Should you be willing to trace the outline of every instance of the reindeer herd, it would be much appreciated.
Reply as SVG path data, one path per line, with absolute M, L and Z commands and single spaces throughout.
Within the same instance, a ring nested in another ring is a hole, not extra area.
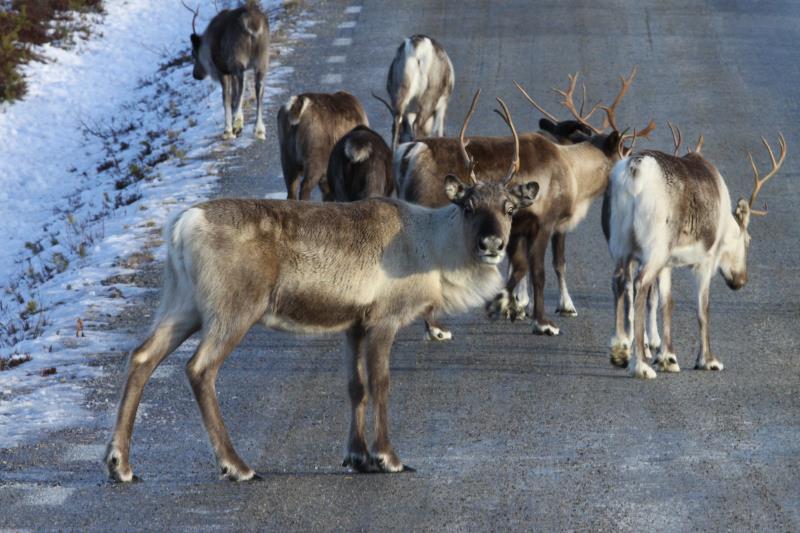
M 443 47 L 432 38 L 416 34 L 399 45 L 387 78 L 388 101 L 378 97 L 392 113 L 391 146 L 371 128 L 361 103 L 347 92 L 292 95 L 277 113 L 277 131 L 288 200 L 220 199 L 200 203 L 178 214 L 165 230 L 167 253 L 161 305 L 149 337 L 132 352 L 115 428 L 104 460 L 112 479 L 122 482 L 135 480 L 129 461 L 132 428 L 143 388 L 157 365 L 195 332 L 201 332 L 201 342 L 185 367 L 223 478 L 239 481 L 259 478 L 236 452 L 225 427 L 214 387 L 220 366 L 254 324 L 296 333 L 345 333 L 351 420 L 344 464 L 357 472 L 399 472 L 407 469 L 391 445 L 388 433 L 389 359 L 397 330 L 422 316 L 429 340 L 448 340 L 452 333 L 435 319 L 437 313 L 458 313 L 485 304 L 489 318 L 523 319 L 528 313 L 528 275 L 533 287 L 533 333 L 558 336 L 560 330 L 544 310 L 545 252 L 551 242 L 560 295 L 557 314 L 576 315 L 565 277 L 565 236 L 585 218 L 592 202 L 602 195 L 602 227 L 614 265 L 612 280 L 615 315 L 610 361 L 640 378 L 655 378 L 653 365 L 663 372 L 680 371 L 671 338 L 671 269 L 690 266 L 698 279 L 697 308 L 701 342 L 695 368 L 722 371 L 723 365 L 710 349 L 708 318 L 709 283 L 716 270 L 734 291 L 746 284 L 750 217 L 767 214 L 755 208 L 758 192 L 785 162 L 786 142 L 780 135 L 778 156 L 762 137 L 773 168 L 762 178 L 751 155 L 755 184 L 751 195 L 732 206 L 727 186 L 717 169 L 701 153 L 702 139 L 682 156 L 680 131 L 673 126 L 674 153 L 653 150 L 633 151 L 636 140 L 653 132 L 655 121 L 629 133 L 617 123 L 616 113 L 637 72 L 634 67 L 611 104 L 586 107 L 585 87 L 580 109 L 574 101 L 578 75 L 570 76 L 567 89 L 557 91 L 572 118 L 562 121 L 546 111 L 517 83 L 520 93 L 544 115 L 536 132 L 518 132 L 502 98 L 497 111 L 511 135 L 495 137 L 465 136 L 480 97 L 477 90 L 457 138 L 444 137 L 445 114 L 454 86 L 454 68 Z M 255 70 L 257 113 L 255 137 L 265 136 L 260 107 L 269 46 L 268 19 L 253 5 L 217 14 L 202 35 L 191 35 L 196 79 L 209 74 L 222 83 L 225 112 L 224 139 L 241 132 L 244 70 Z M 368 448 L 365 422 L 368 397 L 373 403 L 374 441 Z M 508 277 L 504 283 L 498 267 L 508 257 Z M 307 201 L 319 186 L 324 202 Z M 662 312 L 662 334 L 658 332 L 657 310 Z M 604 115 L 599 127 L 589 120 Z

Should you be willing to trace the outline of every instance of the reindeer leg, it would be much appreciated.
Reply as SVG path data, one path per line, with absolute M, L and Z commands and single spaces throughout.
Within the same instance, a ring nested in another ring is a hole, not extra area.
M 326 194 L 330 195 L 331 191 L 327 183 L 327 167 L 328 159 L 317 154 L 311 154 L 308 159 L 307 167 L 304 172 L 304 176 L 300 191 L 300 200 L 309 200 L 315 188 L 319 186 L 322 192 L 324 198 Z
M 663 339 L 656 355 L 654 362 L 658 369 L 665 372 L 679 372 L 680 370 L 673 348 L 671 336 L 671 324 L 674 302 L 671 293 L 671 268 L 666 267 L 658 274 L 658 300 L 662 314 L 663 332 Z
M 117 419 L 112 438 L 107 448 L 105 460 L 109 475 L 114 480 L 120 482 L 128 482 L 139 479 L 134 476 L 129 463 L 130 444 L 136 414 L 144 388 L 152 373 L 160 363 L 193 333 L 199 329 L 200 324 L 198 316 L 193 312 L 178 314 L 169 314 L 161 319 L 155 327 L 150 337 L 132 352 L 129 360 L 126 381 L 118 410 Z
M 634 285 L 634 342 L 635 350 L 628 366 L 631 376 L 642 379 L 652 379 L 656 377 L 656 373 L 647 363 L 645 359 L 645 316 L 647 297 L 654 278 L 654 274 L 659 271 L 648 264 L 644 264 L 637 275 Z
M 559 334 L 559 329 L 555 323 L 545 317 L 544 304 L 545 271 L 544 264 L 545 255 L 548 241 L 550 237 L 550 231 L 538 225 L 533 242 L 529 259 L 531 270 L 531 278 L 533 282 L 534 304 L 533 333 L 535 334 L 555 336 Z
M 223 75 L 221 79 L 223 102 L 225 118 L 225 126 L 223 134 L 223 140 L 229 140 L 234 138 L 232 123 L 232 114 L 233 80 L 231 75 Z
M 509 259 L 509 275 L 505 288 L 486 305 L 487 316 L 492 320 L 496 320 L 502 317 L 513 321 L 526 318 L 527 301 L 521 306 L 516 295 L 516 289 L 521 280 L 525 277 L 528 269 L 528 252 L 527 239 L 522 235 L 511 233 L 507 247 L 507 255 Z M 527 285 L 524 290 L 527 292 Z
M 630 336 L 626 327 L 626 301 L 628 294 L 626 288 L 629 269 L 626 261 L 620 261 L 617 265 L 612 278 L 612 288 L 614 296 L 615 316 L 615 332 L 610 342 L 610 360 L 613 365 L 623 368 L 627 367 L 629 362 L 631 346 Z
M 556 313 L 562 316 L 573 317 L 577 316 L 577 311 L 574 305 L 568 290 L 565 274 L 566 269 L 565 252 L 565 233 L 555 231 L 552 237 L 552 255 L 553 267 L 556 273 L 559 287 L 560 298 Z
M 371 328 L 368 334 L 367 361 L 369 388 L 373 403 L 374 426 L 375 438 L 372 448 L 372 455 L 375 465 L 379 471 L 387 473 L 400 472 L 406 470 L 414 470 L 404 466 L 394 451 L 389 439 L 388 430 L 388 402 L 390 382 L 389 373 L 390 352 L 396 333 L 396 329 L 392 327 Z
M 658 329 L 657 315 L 659 302 L 659 276 L 653 283 L 648 291 L 646 309 L 647 319 L 645 333 L 645 357 L 649 360 L 653 359 L 653 354 L 657 353 L 661 345 L 661 340 Z
M 256 70 L 254 74 L 255 81 L 256 113 L 255 138 L 262 140 L 266 139 L 265 127 L 263 120 L 263 102 L 264 82 L 264 78 L 266 74 L 266 71 Z
M 237 454 L 224 424 L 218 402 L 215 383 L 219 368 L 254 322 L 239 322 L 236 330 L 226 331 L 224 326 L 218 322 L 212 321 L 204 326 L 204 335 L 198 348 L 193 356 L 187 363 L 186 372 L 199 407 L 204 425 L 208 433 L 222 478 L 234 481 L 244 481 L 254 479 L 260 479 L 256 474 Z
M 245 72 L 239 72 L 234 75 L 232 80 L 234 91 L 233 93 L 235 106 L 233 112 L 233 133 L 237 136 L 241 134 L 244 124 L 243 104 L 244 96 L 244 86 Z
M 287 199 L 292 200 L 297 200 L 300 186 L 300 177 L 303 169 L 289 156 L 282 151 L 281 156 L 281 162 L 282 170 L 287 190 Z
M 349 467 L 357 471 L 369 471 L 374 468 L 367 446 L 365 434 L 365 415 L 367 403 L 366 378 L 366 333 L 362 327 L 358 326 L 352 328 L 347 332 L 348 362 L 347 366 L 349 379 L 348 389 L 351 402 L 351 422 L 349 434 L 347 451 L 342 466 Z
M 723 370 L 724 367 L 721 361 L 711 352 L 710 345 L 709 318 L 709 292 L 711 277 L 713 273 L 713 269 L 706 267 L 699 271 L 697 278 L 698 290 L 698 303 L 697 314 L 700 332 L 701 345 L 698 354 L 695 366 L 696 369 L 713 370 Z
M 435 110 L 434 119 L 434 129 L 438 137 L 444 137 L 444 131 L 445 119 L 448 103 L 446 98 L 443 97 L 439 99 L 438 104 Z
M 434 341 L 447 341 L 452 339 L 452 333 L 448 330 L 439 322 L 435 318 L 435 311 L 433 308 L 429 308 L 426 312 L 424 316 L 425 327 L 426 331 L 425 340 Z

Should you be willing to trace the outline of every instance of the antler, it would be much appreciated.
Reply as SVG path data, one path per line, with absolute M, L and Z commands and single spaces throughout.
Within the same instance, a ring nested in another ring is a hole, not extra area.
M 670 121 L 667 122 L 672 134 L 674 146 L 674 156 L 678 157 L 679 152 L 682 141 L 682 136 L 679 127 L 673 125 Z
M 632 135 L 625 135 L 625 132 L 622 133 L 619 143 L 617 147 L 618 154 L 621 159 L 632 153 L 637 137 L 637 132 L 634 128 Z M 627 150 L 627 155 L 625 152 L 624 142 L 629 138 L 631 139 L 631 143 Z
M 701 149 L 704 142 L 704 138 L 703 134 L 700 134 L 698 140 L 694 149 L 692 152 L 699 154 L 701 153 Z
M 574 75 L 568 75 L 569 84 L 567 90 L 565 91 L 554 88 L 552 90 L 563 97 L 562 103 L 575 118 L 579 122 L 589 128 L 597 134 L 602 133 L 603 129 L 598 129 L 591 125 L 588 120 L 595 111 L 602 107 L 597 103 L 585 116 L 582 113 L 585 102 L 585 86 L 583 100 L 580 111 L 576 110 L 573 100 L 574 93 L 577 83 L 579 72 Z
M 514 81 L 514 83 L 517 88 L 530 103 L 538 110 L 549 119 L 555 123 L 558 123 L 559 121 L 556 117 L 548 112 L 537 103 L 526 91 L 518 82 Z
M 391 116 L 394 117 L 394 111 L 391 105 L 384 99 L 373 92 L 371 92 L 372 96 L 376 99 L 383 103 L 387 108 L 389 111 Z
M 768 211 L 754 210 L 753 208 L 759 192 L 764 184 L 773 176 L 774 176 L 781 167 L 785 159 L 787 150 L 786 142 L 783 134 L 779 132 L 779 141 L 780 155 L 777 161 L 774 153 L 766 139 L 762 135 L 761 139 L 768 152 L 771 161 L 772 169 L 767 175 L 762 178 L 760 176 L 751 153 L 747 152 L 754 175 L 754 187 L 749 200 L 750 214 L 758 216 L 765 216 Z
M 460 145 L 459 143 L 460 150 L 464 163 L 467 168 L 467 173 L 472 185 L 477 184 L 477 179 L 474 172 L 475 163 L 473 158 L 471 158 L 466 150 L 466 147 L 469 141 L 465 141 L 464 136 L 470 119 L 475 110 L 477 102 L 481 92 L 480 87 L 473 97 L 472 102 L 461 129 L 459 137 Z
M 500 98 L 495 98 L 502 108 L 503 113 L 496 109 L 494 111 L 503 118 L 503 119 L 510 128 L 514 139 L 514 155 L 507 175 L 501 180 L 504 185 L 510 182 L 518 171 L 520 167 L 520 147 L 519 138 L 511 117 L 510 113 L 504 101 Z
M 196 9 L 193 9 L 188 6 L 183 0 L 181 0 L 182 5 L 188 10 L 193 13 L 192 26 L 192 31 L 195 35 L 197 33 L 195 24 L 196 20 L 199 15 L 199 3 Z
M 611 126 L 615 131 L 620 131 L 616 124 L 616 111 L 619 104 L 631 85 L 636 75 L 638 69 L 636 65 L 634 65 L 627 79 L 620 75 L 621 89 L 610 106 L 600 106 L 606 113 L 606 119 L 604 120 L 603 127 L 604 130 Z

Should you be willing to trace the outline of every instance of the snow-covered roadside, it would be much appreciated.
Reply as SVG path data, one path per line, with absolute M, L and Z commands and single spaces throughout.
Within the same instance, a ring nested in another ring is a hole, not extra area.
M 170 214 L 209 195 L 215 182 L 214 165 L 201 158 L 253 142 L 250 122 L 241 138 L 231 143 L 221 143 L 222 111 L 218 85 L 193 81 L 187 56 L 191 15 L 178 1 L 140 0 L 106 0 L 103 20 L 94 27 L 92 39 L 69 51 L 46 47 L 42 52 L 51 61 L 28 65 L 29 93 L 25 100 L 0 109 L 0 236 L 5 248 L 0 260 L 0 279 L 4 289 L 0 295 L 0 356 L 29 353 L 33 360 L 0 374 L 0 447 L 10 447 L 43 431 L 86 421 L 89 414 L 80 409 L 84 394 L 80 383 L 100 371 L 87 365 L 88 354 L 129 348 L 133 339 L 97 328 L 124 308 L 126 299 L 136 294 L 137 288 L 108 280 L 124 280 L 148 254 L 159 255 L 160 229 Z M 273 98 L 290 69 L 272 60 L 266 98 Z M 201 2 L 198 27 L 204 27 L 215 8 L 211 0 Z M 266 9 L 278 7 L 282 0 L 263 0 Z M 77 319 L 83 320 L 84 336 L 76 336 Z M 41 376 L 44 370 L 53 367 L 57 373 Z

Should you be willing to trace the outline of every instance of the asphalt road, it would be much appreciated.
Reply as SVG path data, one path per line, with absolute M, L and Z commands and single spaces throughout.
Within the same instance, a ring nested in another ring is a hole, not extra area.
M 593 98 L 607 99 L 616 93 L 617 77 L 637 63 L 640 75 L 621 107 L 621 123 L 640 127 L 653 117 L 660 125 L 648 147 L 672 149 L 666 119 L 679 124 L 688 138 L 705 133 L 704 153 L 721 169 L 735 198 L 750 191 L 751 175 L 745 158 L 748 148 L 762 156 L 759 136 L 784 132 L 791 150 L 783 169 L 763 191 L 770 215 L 751 224 L 750 283 L 734 294 L 717 278 L 712 285 L 712 346 L 726 366 L 721 374 L 691 370 L 699 343 L 694 308 L 694 284 L 688 272 L 676 272 L 674 338 L 682 372 L 643 383 L 610 366 L 606 348 L 612 325 L 610 263 L 599 225 L 599 201 L 567 243 L 568 279 L 579 317 L 558 320 L 563 335 L 553 338 L 532 336 L 529 323 L 489 323 L 480 311 L 448 319 L 456 338 L 448 344 L 423 343 L 421 323 L 403 330 L 392 352 L 392 439 L 401 458 L 418 472 L 398 475 L 354 475 L 340 467 L 349 417 L 340 337 L 302 338 L 254 329 L 223 367 L 217 384 L 222 410 L 239 453 L 266 481 L 236 485 L 218 481 L 204 429 L 182 370 L 192 350 L 190 345 L 167 359 L 147 388 L 134 437 L 132 464 L 145 483 L 123 486 L 106 483 L 99 461 L 106 440 L 123 367 L 120 354 L 97 357 L 111 371 L 91 395 L 100 425 L 62 431 L 35 445 L 0 451 L 0 527 L 99 529 L 445 530 L 800 530 L 800 423 L 798 222 L 800 121 L 799 6 L 796 2 L 561 2 L 422 0 L 401 3 L 376 0 L 354 13 L 343 0 L 309 5 L 315 38 L 300 42 L 291 57 L 290 91 L 348 89 L 363 100 L 374 128 L 388 135 L 388 114 L 368 93 L 382 90 L 393 51 L 404 36 L 420 31 L 439 38 L 455 63 L 456 84 L 447 125 L 455 133 L 476 87 L 484 89 L 483 101 L 471 123 L 473 133 L 505 134 L 505 125 L 491 113 L 491 97 L 505 96 L 519 129 L 533 129 L 539 118 L 512 88 L 514 78 L 553 110 L 558 109 L 547 88 L 565 84 L 567 74 L 580 70 Z M 283 190 L 274 129 L 267 140 L 226 160 L 219 195 L 256 196 Z M 155 294 L 118 325 L 136 330 L 155 302 Z M 548 271 L 547 309 L 552 312 L 558 301 L 553 273 Z M 267 122 L 274 125 L 276 106 L 270 105 Z M 344 62 L 329 63 L 329 56 L 346 56 Z

